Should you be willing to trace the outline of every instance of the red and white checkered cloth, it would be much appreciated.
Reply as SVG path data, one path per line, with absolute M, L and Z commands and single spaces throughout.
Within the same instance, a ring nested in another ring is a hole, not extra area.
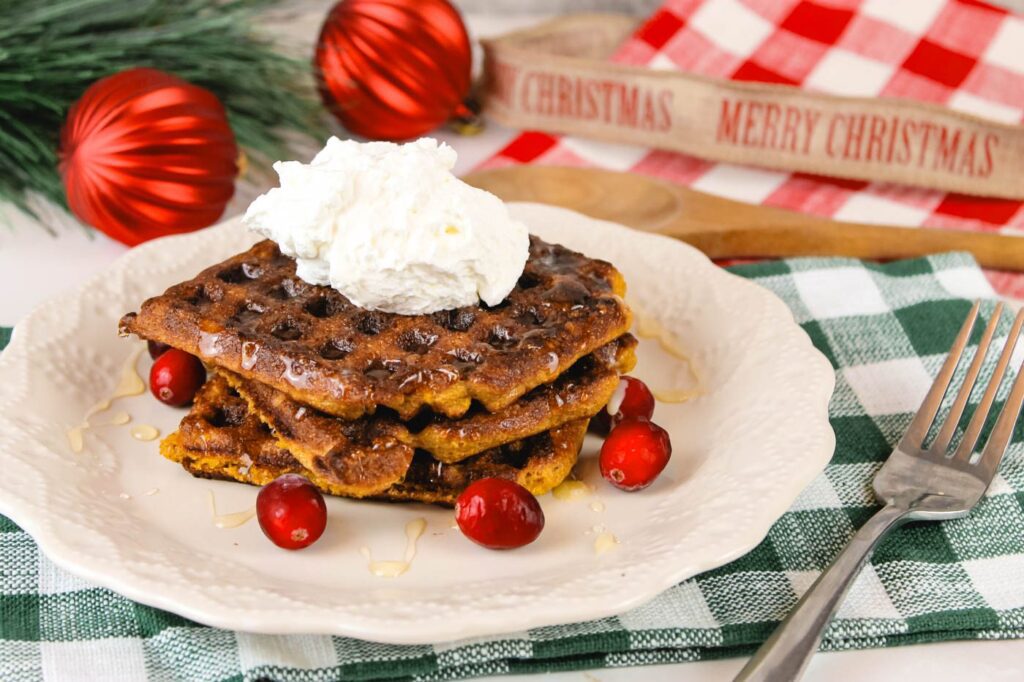
M 971 0 L 669 0 L 614 54 L 613 61 L 659 69 L 681 70 L 736 80 L 782 83 L 840 95 L 899 97 L 933 102 L 998 121 L 1013 123 L 1024 121 L 1024 17 Z M 791 209 L 850 221 L 1024 233 L 1024 202 L 963 195 L 716 163 L 677 153 L 525 131 L 480 167 L 486 168 L 521 163 L 602 167 L 648 174 L 737 200 Z M 1009 296 L 1024 298 L 1024 276 L 989 272 L 996 289 Z

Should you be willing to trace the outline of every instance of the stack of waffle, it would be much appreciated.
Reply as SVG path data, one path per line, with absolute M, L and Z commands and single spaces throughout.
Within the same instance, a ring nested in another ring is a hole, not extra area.
M 167 344 L 198 356 L 207 365 L 209 377 L 177 431 L 161 442 L 161 453 L 196 476 L 264 485 L 283 473 L 301 473 L 326 493 L 348 497 L 422 501 L 450 505 L 469 482 L 494 475 L 515 480 L 535 494 L 545 493 L 566 478 L 576 461 L 589 419 L 609 401 L 620 375 L 633 367 L 636 340 L 627 333 L 632 317 L 622 298 L 625 286 L 620 274 L 609 264 L 532 237 L 528 264 L 511 294 L 497 307 L 475 306 L 414 317 L 358 309 L 333 288 L 311 285 L 295 277 L 295 261 L 281 254 L 274 242 L 264 241 L 149 300 L 121 320 L 121 333 Z

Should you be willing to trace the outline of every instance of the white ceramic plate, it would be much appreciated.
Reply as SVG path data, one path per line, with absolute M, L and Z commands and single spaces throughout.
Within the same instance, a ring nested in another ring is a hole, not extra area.
M 601 479 L 593 461 L 599 442 L 589 438 L 578 473 L 595 491 L 577 500 L 541 499 L 548 523 L 537 543 L 513 552 L 484 551 L 461 536 L 448 509 L 329 499 L 329 526 L 319 543 L 299 553 L 280 550 L 267 541 L 254 521 L 233 529 L 215 528 L 208 500 L 212 490 L 220 513 L 251 508 L 258 489 L 234 483 L 198 480 L 158 455 L 156 442 L 135 442 L 126 427 L 101 427 L 88 432 L 83 453 L 72 453 L 65 435 L 91 405 L 112 391 L 122 365 L 142 344 L 116 337 L 116 320 L 147 297 L 244 248 L 254 240 L 235 221 L 190 235 L 161 239 L 133 250 L 79 290 L 47 302 L 17 326 L 12 343 L 0 359 L 0 510 L 27 530 L 56 564 L 131 598 L 214 626 L 255 632 L 339 634 L 392 643 L 431 643 L 608 616 L 641 604 L 679 581 L 734 559 L 753 548 L 831 456 L 835 440 L 826 416 L 834 375 L 780 300 L 764 289 L 725 272 L 682 243 L 543 205 L 517 204 L 512 212 L 541 237 L 614 262 L 629 282 L 629 300 L 642 314 L 655 316 L 690 357 L 703 395 L 687 404 L 659 404 L 654 419 L 671 433 L 675 451 L 670 466 L 650 489 L 634 494 L 619 493 Z M 636 374 L 658 388 L 693 386 L 692 369 L 651 340 L 643 340 Z M 359 549 L 369 546 L 376 560 L 401 558 L 406 548 L 405 523 L 420 516 L 428 522 L 410 571 L 394 579 L 372 576 Z M 147 394 L 119 401 L 113 408 L 168 433 L 183 413 L 159 404 Z M 594 552 L 595 526 L 605 526 L 621 543 L 609 552 Z M 150 361 L 144 353 L 138 367 L 145 376 Z

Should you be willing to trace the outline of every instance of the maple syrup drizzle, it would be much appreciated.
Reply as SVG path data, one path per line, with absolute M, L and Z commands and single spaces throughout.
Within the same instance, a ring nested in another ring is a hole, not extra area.
M 212 490 L 208 490 L 211 515 L 214 526 L 221 529 L 227 529 L 236 528 L 244 524 L 253 518 L 256 514 L 255 506 L 236 512 L 224 514 L 219 514 L 217 510 L 215 496 Z
M 360 549 L 360 553 L 368 562 L 368 569 L 370 573 L 378 577 L 393 578 L 397 577 L 408 571 L 416 555 L 417 540 L 423 535 L 427 525 L 426 518 L 419 517 L 408 522 L 405 527 L 405 532 L 407 540 L 405 552 L 403 560 L 373 561 L 370 549 L 365 546 Z
M 242 343 L 241 350 L 241 365 L 243 369 L 250 370 L 254 367 L 257 361 L 257 356 L 261 348 L 261 347 L 258 343 L 251 341 L 246 341 Z
M 636 333 L 640 338 L 656 340 L 660 348 L 672 357 L 685 363 L 696 387 L 691 389 L 667 388 L 652 388 L 651 391 L 657 401 L 665 403 L 684 403 L 702 394 L 701 380 L 690 357 L 682 350 L 673 336 L 656 318 L 644 314 L 637 310 L 635 306 L 631 306 L 634 310 Z
M 552 490 L 552 494 L 554 498 L 562 501 L 570 501 L 582 499 L 589 496 L 592 492 L 591 486 L 582 481 L 568 479 L 563 481 Z
M 114 426 L 120 426 L 128 424 L 131 420 L 131 416 L 127 412 L 121 411 L 113 415 L 106 421 L 95 423 L 96 422 L 90 424 L 91 427 Z
M 156 428 L 148 424 L 139 424 L 131 428 L 130 434 L 133 438 L 140 441 L 152 441 L 156 439 L 160 436 L 160 431 Z
M 594 550 L 596 554 L 600 555 L 615 549 L 619 544 L 618 538 L 612 533 L 607 531 L 603 531 L 594 539 Z
M 652 394 L 658 402 L 667 403 L 684 403 L 698 396 L 701 392 L 697 389 L 653 389 Z
M 96 426 L 127 424 L 131 417 L 122 412 L 115 415 L 111 421 L 95 424 L 91 422 L 94 417 L 110 409 L 113 403 L 118 399 L 143 394 L 147 388 L 136 368 L 137 361 L 141 354 L 143 348 L 138 348 L 129 358 L 122 368 L 118 383 L 111 395 L 99 401 L 87 410 L 81 422 L 77 425 L 67 430 L 66 434 L 70 448 L 76 454 L 82 452 L 84 448 L 84 437 L 87 430 Z
M 222 354 L 222 350 L 220 346 L 223 336 L 219 333 L 200 330 L 199 341 L 199 349 L 202 357 L 215 357 Z

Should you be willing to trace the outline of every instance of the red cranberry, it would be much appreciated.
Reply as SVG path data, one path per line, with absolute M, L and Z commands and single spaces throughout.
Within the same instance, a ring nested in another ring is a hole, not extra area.
M 591 430 L 600 435 L 607 435 L 614 426 L 625 419 L 651 419 L 655 408 L 655 399 L 652 393 L 645 383 L 635 377 L 623 376 L 609 401 L 608 405 L 597 414 L 591 421 Z
M 284 474 L 262 488 L 257 496 L 256 509 L 258 522 L 265 535 L 277 546 L 291 550 L 301 549 L 314 543 L 323 533 L 327 520 L 327 510 L 322 494 L 308 479 L 298 474 Z
M 645 383 L 638 379 L 630 376 L 622 376 L 620 386 L 625 385 L 618 406 L 610 402 L 607 411 L 611 416 L 613 425 L 627 419 L 639 419 L 648 420 L 652 418 L 655 407 L 655 399 L 652 393 Z M 610 408 L 617 407 L 617 411 Z
M 516 482 L 499 478 L 485 478 L 472 483 L 458 497 L 455 509 L 456 520 L 463 534 L 476 543 L 490 549 L 511 549 L 526 545 L 534 541 L 543 529 L 545 521 L 543 512 L 535 497 L 527 490 Z
M 159 356 L 153 363 L 150 373 L 150 389 L 154 396 L 163 403 L 174 406 L 182 406 L 191 403 L 196 393 L 206 380 L 205 368 L 198 358 L 178 349 L 171 348 Z
M 148 352 L 152 359 L 156 359 L 165 352 L 171 348 L 169 345 L 160 342 L 149 340 L 147 343 Z
M 622 490 L 631 491 L 642 489 L 650 485 L 665 468 L 671 456 L 671 444 L 668 432 L 650 421 L 639 419 L 626 419 L 614 427 L 604 442 L 600 454 L 600 470 L 605 479 Z

